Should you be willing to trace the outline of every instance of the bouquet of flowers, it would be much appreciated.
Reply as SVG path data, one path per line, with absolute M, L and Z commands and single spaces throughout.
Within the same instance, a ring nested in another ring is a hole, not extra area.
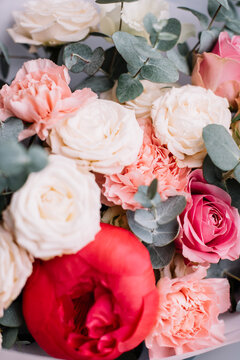
M 237 9 L 240 4 L 237 0 L 208 0 L 208 15 L 186 7 L 179 8 L 199 20 L 202 29 L 197 34 L 192 24 L 182 24 L 177 18 L 170 18 L 168 1 L 162 0 L 95 0 L 32 0 L 27 2 L 24 10 L 14 13 L 15 25 L 7 31 L 15 42 L 23 44 L 30 60 L 25 62 L 10 83 L 8 75 L 11 59 L 6 46 L 0 43 L 1 90 L 0 90 L 0 333 L 2 347 L 8 349 L 17 344 L 26 344 L 36 341 L 51 357 L 69 360 L 136 360 L 143 354 L 151 360 L 183 358 L 240 339 L 240 259 L 240 19 Z M 183 73 L 189 84 L 181 86 L 178 82 Z M 228 311 L 232 313 L 230 322 L 219 315 Z M 93 38 L 95 46 L 89 46 Z

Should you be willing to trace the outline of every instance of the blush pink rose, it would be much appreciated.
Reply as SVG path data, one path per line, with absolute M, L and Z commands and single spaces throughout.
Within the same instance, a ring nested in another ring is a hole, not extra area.
M 171 196 L 182 194 L 186 196 L 187 178 L 190 170 L 187 168 L 179 168 L 177 164 L 176 159 L 169 151 L 166 147 L 162 146 L 159 141 L 154 135 L 152 124 L 150 119 L 139 119 L 140 126 L 144 131 L 144 138 L 142 146 L 137 159 L 134 163 L 129 166 L 125 167 L 121 173 L 103 177 L 97 176 L 98 183 L 101 184 L 103 197 L 103 202 L 107 205 L 121 205 L 123 209 L 136 210 L 142 206 L 134 200 L 134 196 L 137 190 L 140 185 L 149 185 L 156 177 L 158 180 L 158 189 L 159 193 L 164 200 Z
M 197 271 L 182 278 L 171 279 L 164 277 L 160 279 L 157 286 L 159 294 L 158 319 L 156 324 L 152 331 L 146 339 L 146 344 L 149 349 L 150 360 L 158 360 L 165 357 L 181 354 L 217 345 L 224 341 L 224 321 L 218 319 L 219 314 L 227 311 L 230 306 L 230 287 L 227 279 L 203 279 L 206 275 L 206 271 L 203 267 L 201 271 Z
M 212 90 L 216 95 L 227 98 L 230 104 L 234 107 L 236 107 L 235 99 L 239 98 L 240 86 L 240 36 L 234 36 L 230 38 L 227 32 L 222 32 L 219 36 L 218 42 L 211 53 L 205 53 L 198 55 L 192 76 L 192 81 L 193 85 L 197 85 Z
M 178 249 L 182 252 L 183 256 L 193 262 L 204 263 L 202 262 L 216 263 L 221 259 L 235 260 L 239 258 L 240 252 L 240 217 L 237 209 L 231 206 L 231 197 L 225 191 L 214 185 L 208 184 L 203 177 L 202 170 L 199 169 L 194 171 L 190 174 L 188 187 L 191 197 L 184 211 L 179 218 L 181 228 L 179 236 L 175 242 Z
M 37 134 L 44 141 L 48 134 L 48 129 L 51 129 L 57 121 L 67 114 L 77 110 L 88 101 L 97 97 L 90 89 L 77 90 L 73 94 L 68 86 L 70 79 L 66 66 L 59 66 L 47 59 L 38 59 L 26 62 L 16 75 L 15 79 L 10 86 L 4 85 L 0 91 L 0 121 L 4 121 L 11 116 L 15 116 L 32 125 L 21 133 L 19 139 L 20 141 L 27 137 Z

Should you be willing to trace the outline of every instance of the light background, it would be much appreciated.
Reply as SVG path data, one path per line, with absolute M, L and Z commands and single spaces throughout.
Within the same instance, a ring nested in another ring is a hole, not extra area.
M 20 8 L 25 1 L 26 0 L 0 0 L 0 41 L 6 44 L 8 47 L 10 55 L 24 56 L 28 55 L 25 49 L 20 45 L 16 45 L 10 38 L 5 29 L 11 26 L 13 22 L 11 12 Z M 181 19 L 182 22 L 194 22 L 198 27 L 198 21 L 189 13 L 176 9 L 177 6 L 182 6 L 191 7 L 202 12 L 207 12 L 207 0 L 169 0 L 171 7 L 171 15 Z M 240 343 L 227 346 L 221 349 L 209 352 L 195 358 L 197 360 L 224 360 L 228 359 L 235 360 L 240 360 Z M 11 59 L 11 71 L 9 75 L 9 79 L 13 78 L 16 72 L 22 64 L 24 60 L 15 60 Z M 18 360 L 18 357 L 15 352 L 0 352 L 0 360 Z M 34 346 L 28 349 L 29 352 L 35 354 L 44 355 L 43 351 Z M 38 359 L 40 358 L 31 355 L 27 356 L 22 356 L 20 360 L 29 360 Z M 22 351 L 25 351 L 23 347 Z

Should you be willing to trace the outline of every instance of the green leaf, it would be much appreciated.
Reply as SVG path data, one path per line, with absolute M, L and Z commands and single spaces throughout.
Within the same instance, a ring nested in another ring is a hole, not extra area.
M 143 86 L 140 81 L 136 78 L 135 79 L 129 74 L 122 74 L 119 78 L 116 93 L 118 99 L 120 103 L 123 103 L 130 100 L 134 99 L 142 94 L 143 90 Z
M 229 5 L 228 0 L 217 0 L 220 5 L 222 5 L 225 9 L 229 10 Z
M 159 269 L 164 267 L 168 265 L 171 261 L 173 257 L 175 250 L 175 246 L 173 242 L 172 243 L 164 247 L 157 247 L 151 244 L 146 246 L 149 252 L 153 268 L 154 269 Z
M 193 9 L 187 7 L 183 7 L 182 6 L 178 7 L 179 9 L 191 12 L 196 18 L 197 16 L 197 18 L 202 26 L 203 28 L 204 26 L 204 28 L 208 26 L 209 19 L 208 18 L 206 15 Z
M 87 65 L 91 62 L 92 54 L 93 54 L 91 48 L 85 44 L 79 42 L 77 43 L 73 43 L 66 46 L 65 47 L 63 53 L 63 59 L 64 63 L 68 69 L 75 73 L 78 73 L 84 70 Z
M 21 309 L 21 305 L 17 300 L 10 305 L 10 307 L 4 311 L 4 314 L 2 318 L 0 318 L 0 325 L 7 327 L 14 328 L 20 327 L 23 323 L 24 322 Z
M 231 205 L 237 208 L 240 214 L 240 185 L 238 181 L 232 178 L 230 178 L 226 180 L 226 183 L 227 191 L 231 197 L 232 201 Z
M 227 9 L 224 7 L 221 8 L 216 17 L 215 21 L 221 22 L 230 21 L 237 18 L 237 12 L 235 6 L 230 2 L 227 4 L 229 5 L 229 9 Z M 219 7 L 219 1 L 217 0 L 208 0 L 208 13 L 212 19 Z
M 157 206 L 161 201 L 160 195 L 159 195 L 157 191 L 155 195 L 152 199 L 148 195 L 148 186 L 139 186 L 138 189 L 137 193 L 134 195 L 134 199 L 135 201 L 140 203 L 144 208 L 150 208 L 154 206 Z
M 0 145 L 0 171 L 1 171 L 7 176 L 11 176 L 18 175 L 23 169 L 23 168 L 29 164 L 29 159 L 27 155 L 27 153 L 24 147 L 20 144 L 15 142 L 10 141 L 8 142 L 1 142 Z
M 46 151 L 40 146 L 36 145 L 33 145 L 29 148 L 28 152 L 28 156 L 29 154 L 30 161 L 28 165 L 28 171 L 31 172 L 36 172 L 40 171 L 44 168 L 45 168 L 48 163 L 48 156 Z
M 153 82 L 160 83 L 173 83 L 179 80 L 179 76 L 178 72 L 174 64 L 169 60 L 165 58 L 162 58 L 162 59 L 158 61 L 153 64 L 149 63 L 149 64 L 143 66 L 140 73 L 143 78 Z
M 160 225 L 158 225 L 158 227 L 152 231 L 152 240 L 153 244 L 159 247 L 165 246 L 175 240 L 179 233 L 179 229 L 180 229 L 177 219 L 175 219 L 167 223 Z
M 135 214 L 134 212 L 129 210 L 128 212 L 127 210 L 127 217 L 129 226 L 132 232 L 143 241 L 146 243 L 151 244 L 153 240 L 152 237 L 152 231 L 139 224 L 135 221 Z
M 2 347 L 6 349 L 10 349 L 15 343 L 17 339 L 18 333 L 18 328 L 4 328 L 4 331 L 2 333 Z
M 221 188 L 226 191 L 226 188 L 223 182 L 222 175 L 223 172 L 218 168 L 216 167 L 209 156 L 210 155 L 207 155 L 204 160 L 203 165 L 203 175 L 206 181 L 210 184 L 212 184 Z
M 127 73 L 127 66 L 126 62 L 116 49 L 115 46 L 110 48 L 105 51 L 105 58 L 104 62 L 102 66 L 102 69 L 110 75 L 113 80 L 115 80 L 119 78 L 121 74 L 126 73 Z
M 227 20 L 226 23 L 226 28 L 234 33 L 233 35 L 240 35 L 240 24 L 239 19 L 230 19 L 232 20 Z
M 220 31 L 220 29 L 216 28 L 212 28 L 209 30 L 203 30 L 200 36 L 200 44 L 199 53 L 206 52 L 210 51 L 216 42 L 218 38 Z
M 240 159 L 240 151 L 238 147 L 229 133 L 224 126 L 215 124 L 211 124 L 206 126 L 203 130 L 203 138 L 208 153 L 211 159 L 216 166 L 223 171 L 228 171 L 234 169 L 237 165 Z
M 171 49 L 176 45 L 181 33 L 181 24 L 178 19 L 173 18 L 171 18 L 167 20 L 166 25 L 162 28 L 158 34 L 158 38 L 157 47 L 160 51 L 167 51 Z M 175 37 L 171 38 L 169 37 L 170 35 Z M 167 38 L 166 34 L 169 34 Z
M 135 222 L 136 222 L 143 227 L 148 229 L 149 230 L 157 229 L 158 225 L 152 211 L 141 209 L 139 209 L 135 211 L 134 218 Z
M 2 43 L 0 43 L 0 61 L 1 71 L 3 75 L 3 76 L 5 79 L 8 75 L 10 63 L 7 47 Z
M 99 94 L 106 91 L 110 90 L 114 85 L 114 82 L 106 76 L 96 76 L 94 77 L 89 77 L 80 83 L 77 87 L 77 89 L 90 88 L 96 93 Z
M 187 57 L 180 55 L 176 49 L 174 48 L 167 52 L 167 56 L 169 60 L 171 60 L 179 71 L 187 75 L 190 75 L 190 71 L 188 63 Z
M 147 195 L 149 199 L 153 199 L 156 196 L 157 192 L 158 184 L 158 180 L 156 179 L 154 179 L 149 186 L 147 191 Z
M 84 73 L 85 72 L 90 76 L 94 75 L 101 67 L 103 63 L 105 58 L 105 53 L 104 51 L 100 46 L 93 51 L 90 61 L 90 63 L 88 63 L 84 69 Z
M 240 183 L 240 164 L 239 164 L 235 167 L 234 171 L 234 175 L 236 180 Z
M 239 112 L 236 116 L 235 114 L 235 117 L 233 117 L 231 122 L 234 123 L 240 120 L 240 114 Z
M 5 122 L 0 122 L 0 141 L 16 140 L 17 142 L 19 133 L 24 129 L 23 121 L 15 117 L 9 117 L 9 118 L 4 121 Z
M 146 31 L 150 34 L 154 31 L 155 33 L 155 30 L 153 26 L 154 23 L 155 25 L 158 21 L 156 17 L 151 13 L 147 13 L 149 14 L 146 14 L 143 21 L 144 25 Z
M 185 208 L 187 203 L 185 197 L 183 196 L 172 196 L 167 199 L 167 200 L 162 202 L 158 204 L 156 209 L 157 211 L 157 217 L 156 219 L 158 224 L 161 225 L 166 224 L 174 220 L 177 216 L 181 214 Z

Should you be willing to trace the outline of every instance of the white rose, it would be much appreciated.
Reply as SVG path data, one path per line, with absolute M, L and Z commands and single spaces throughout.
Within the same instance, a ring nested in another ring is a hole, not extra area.
M 173 84 L 153 83 L 147 80 L 141 80 L 144 90 L 141 95 L 134 99 L 135 100 L 130 100 L 122 104 L 124 106 L 129 109 L 134 110 L 137 118 L 151 117 L 151 111 L 153 102 L 158 98 L 163 95 L 168 91 L 169 91 Z M 101 98 L 111 100 L 118 102 L 116 94 L 117 82 L 114 87 L 110 90 L 106 92 L 101 94 Z
M 156 16 L 158 20 L 167 19 L 169 16 L 169 7 L 168 3 L 164 0 L 140 0 L 130 3 L 124 3 L 122 15 L 122 30 L 128 32 L 132 34 L 141 36 L 148 37 L 148 35 L 144 27 L 143 20 L 146 14 L 150 12 Z M 100 5 L 101 15 L 100 28 L 101 32 L 111 36 L 114 32 L 118 31 L 119 27 L 120 18 L 121 10 L 121 6 L 119 2 L 118 4 L 114 4 Z
M 75 253 L 94 239 L 96 234 L 100 229 L 100 191 L 95 181 L 94 175 L 88 172 L 78 170 L 75 161 L 59 156 L 49 156 L 50 163 L 45 169 L 38 173 L 32 173 L 23 187 L 13 195 L 10 205 L 4 213 L 4 220 L 8 228 L 12 229 L 16 239 L 17 243 L 26 249 L 36 258 L 47 259 L 58 255 Z
M 143 139 L 143 133 L 136 119 L 134 112 L 112 101 L 98 99 L 83 107 L 74 114 L 60 121 L 51 131 L 49 135 L 48 141 L 53 153 L 62 155 L 77 160 L 78 164 L 91 170 L 98 173 L 109 174 L 120 173 L 124 167 L 134 162 L 137 158 Z
M 3 315 L 4 309 L 7 309 L 10 305 L 18 296 L 21 292 L 26 282 L 27 278 L 31 275 L 32 271 L 32 264 L 33 258 L 23 249 L 16 244 L 13 240 L 11 234 L 0 226 L 0 317 L 4 316 Z
M 16 22 L 13 28 L 7 30 L 15 42 L 20 43 L 24 43 L 32 45 L 55 45 L 82 40 L 86 37 L 92 28 L 96 27 L 100 20 L 98 13 L 94 6 L 87 1 L 83 0 L 30 0 L 25 5 L 25 10 L 16 12 L 13 13 Z
M 168 149 L 175 155 L 178 160 L 179 167 L 200 167 L 206 154 L 206 151 L 202 137 L 203 128 L 209 124 L 217 124 L 222 125 L 229 130 L 231 121 L 231 113 L 228 108 L 228 101 L 221 97 L 215 95 L 211 90 L 207 90 L 201 87 L 187 85 L 180 88 L 173 88 L 167 93 L 155 101 L 153 105 L 152 116 L 153 122 L 157 136 L 160 140 L 162 144 L 167 145 Z

